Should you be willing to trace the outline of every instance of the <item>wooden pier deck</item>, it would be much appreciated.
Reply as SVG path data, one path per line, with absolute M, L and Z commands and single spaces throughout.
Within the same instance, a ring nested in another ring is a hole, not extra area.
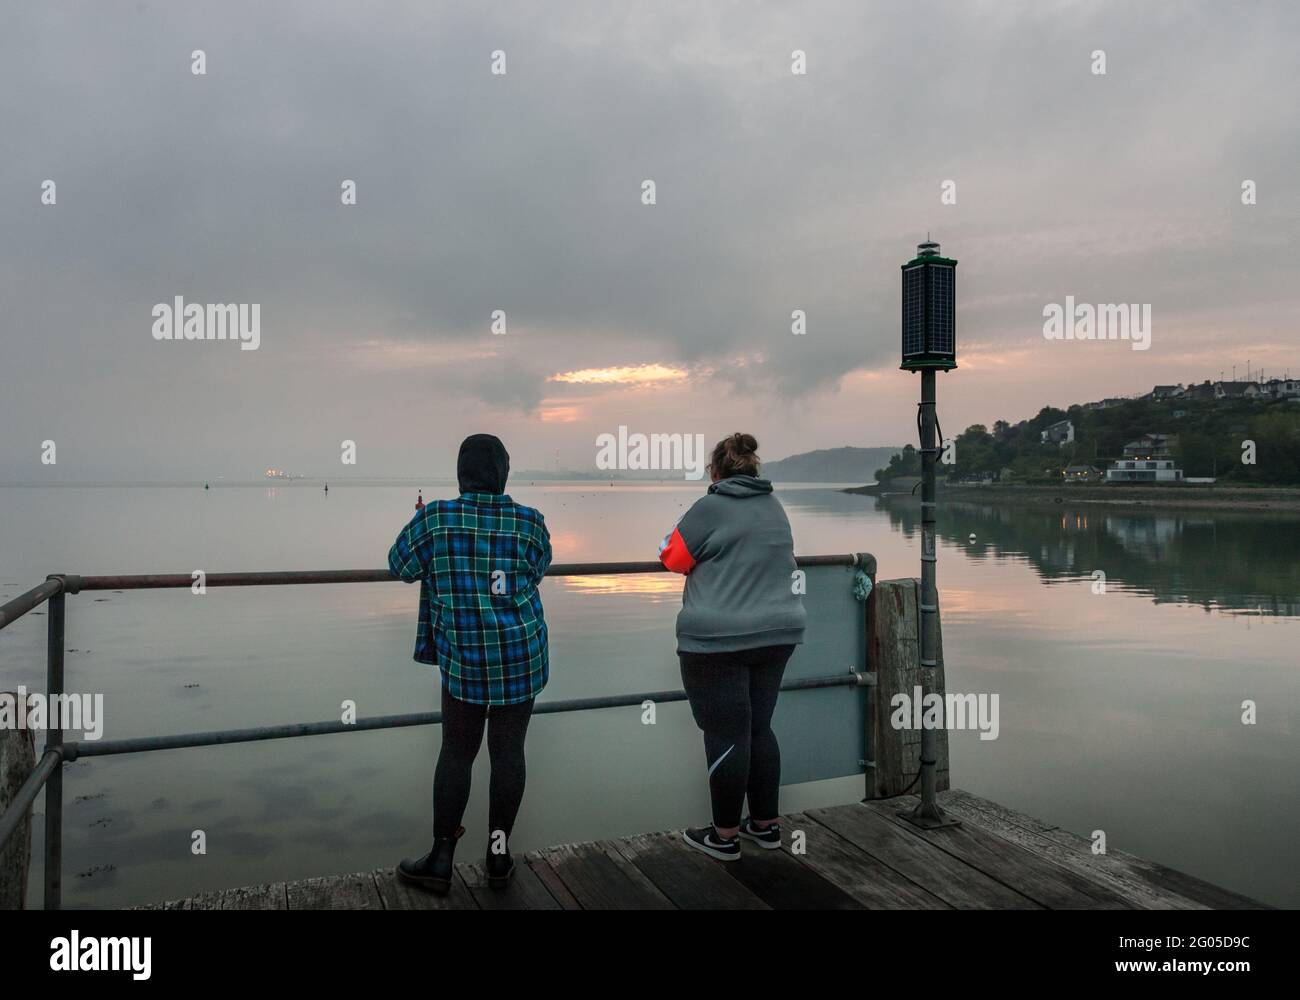
M 451 892 L 442 898 L 398 882 L 391 869 L 213 892 L 149 907 L 165 909 L 944 909 L 1225 909 L 1266 908 L 1255 900 L 1119 851 L 1095 856 L 1087 839 L 962 791 L 940 792 L 941 805 L 962 821 L 962 827 L 923 832 L 896 815 L 916 804 L 916 798 L 906 797 L 811 810 L 784 817 L 785 847 L 769 852 L 747 844 L 742 862 L 718 863 L 685 846 L 677 831 L 547 848 L 517 858 L 517 872 L 509 890 L 495 891 L 487 887 L 480 863 L 461 863 Z M 804 831 L 806 852 L 791 853 L 791 833 Z

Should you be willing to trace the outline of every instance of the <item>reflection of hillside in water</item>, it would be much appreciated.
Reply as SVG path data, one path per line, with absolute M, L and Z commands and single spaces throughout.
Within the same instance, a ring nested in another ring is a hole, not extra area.
M 1095 570 L 1103 570 L 1108 586 L 1148 594 L 1158 603 L 1194 604 L 1235 613 L 1300 617 L 1300 519 L 1237 514 L 1117 512 L 1064 506 L 1053 510 L 951 502 L 941 506 L 938 529 L 943 542 L 963 549 L 971 560 L 1002 556 L 1019 557 L 1034 565 L 1045 581 L 1090 578 Z M 920 531 L 920 507 L 915 502 L 878 501 L 892 525 L 909 537 Z

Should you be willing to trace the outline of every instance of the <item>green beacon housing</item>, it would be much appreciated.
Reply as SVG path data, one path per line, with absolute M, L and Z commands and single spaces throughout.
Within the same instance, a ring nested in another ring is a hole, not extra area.
M 955 356 L 955 271 L 957 260 L 940 256 L 940 245 L 927 237 L 927 241 L 918 245 L 916 258 L 902 265 L 902 369 L 912 371 L 929 369 L 950 370 L 957 367 Z

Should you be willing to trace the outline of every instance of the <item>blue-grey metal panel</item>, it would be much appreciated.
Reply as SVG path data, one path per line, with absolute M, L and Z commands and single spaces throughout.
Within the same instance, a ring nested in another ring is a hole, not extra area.
M 781 747 L 783 785 L 863 773 L 866 689 L 857 685 L 816 690 L 783 692 L 772 723 Z M 866 670 L 865 607 L 852 593 L 855 569 L 848 566 L 818 566 L 805 569 L 807 626 L 804 643 L 796 648 L 784 676 L 789 680 Z
M 943 265 L 931 265 L 930 280 L 930 299 L 926 311 L 930 337 L 929 350 L 934 353 L 951 354 L 955 352 L 955 268 Z
M 549 579 L 542 586 L 549 628 L 552 674 L 542 700 L 591 697 L 682 688 L 675 647 L 674 621 L 680 607 L 681 577 L 657 574 L 613 579 L 586 577 Z M 782 783 L 789 784 L 862 773 L 865 687 L 847 687 L 783 692 L 773 724 L 782 745 Z M 805 566 L 807 626 L 804 645 L 798 646 L 787 667 L 786 679 L 822 677 L 865 667 L 865 608 L 852 594 L 854 568 L 846 566 Z M 697 746 L 700 736 L 685 705 L 664 712 L 653 730 L 657 738 Z M 606 663 L 605 670 L 569 669 L 570 664 Z M 640 730 L 639 713 L 631 719 Z
M 926 350 L 924 323 L 923 279 L 924 268 L 919 265 L 903 271 L 902 316 L 902 355 L 906 357 L 922 353 Z

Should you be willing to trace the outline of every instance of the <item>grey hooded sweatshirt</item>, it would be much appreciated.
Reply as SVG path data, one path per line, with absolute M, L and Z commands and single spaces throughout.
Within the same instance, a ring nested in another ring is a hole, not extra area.
M 678 652 L 713 653 L 803 642 L 806 616 L 801 597 L 795 591 L 793 540 L 788 519 L 768 480 L 739 474 L 717 482 L 680 519 L 660 547 L 660 559 L 667 568 L 687 576 L 677 627 Z

